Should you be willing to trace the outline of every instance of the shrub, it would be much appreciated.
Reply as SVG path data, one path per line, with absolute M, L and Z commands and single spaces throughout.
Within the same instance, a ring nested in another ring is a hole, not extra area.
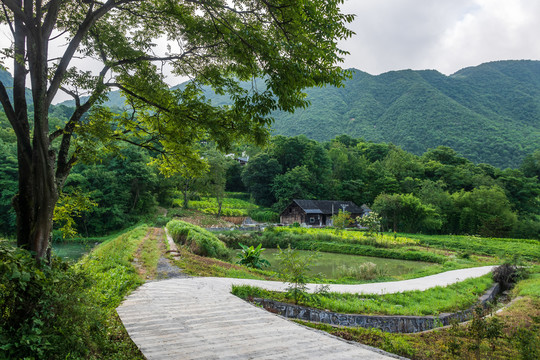
M 517 281 L 524 279 L 526 276 L 526 272 L 524 269 L 512 264 L 508 263 L 504 263 L 493 270 L 493 280 L 499 284 L 502 290 L 506 290 L 510 289 L 514 286 Z
M 240 243 L 241 251 L 237 256 L 241 259 L 237 263 L 241 265 L 244 265 L 252 268 L 261 269 L 266 266 L 270 266 L 270 263 L 266 260 L 261 258 L 261 253 L 265 250 L 260 243 L 257 247 L 251 246 L 248 247 Z
M 95 313 L 90 305 L 91 301 L 85 294 L 85 289 L 90 281 L 84 273 L 76 271 L 59 258 L 53 258 L 51 264 L 37 263 L 28 251 L 11 247 L 0 242 L 0 324 L 0 358 L 65 358 L 69 355 L 82 358 L 87 354 L 89 345 L 88 335 L 100 320 L 99 313 Z
M 166 227 L 174 241 L 180 244 L 185 245 L 195 254 L 205 256 L 225 259 L 229 257 L 229 253 L 224 243 L 218 239 L 215 235 L 202 228 L 180 220 L 173 220 L 168 223 Z
M 370 262 L 366 262 L 355 266 L 350 266 L 344 265 L 337 267 L 338 276 L 346 278 L 352 278 L 358 280 L 372 280 L 387 275 L 387 272 L 383 268 L 379 267 L 375 264 Z
M 314 254 L 306 257 L 301 257 L 298 252 L 294 251 L 290 246 L 287 249 L 283 250 L 279 248 L 278 258 L 280 262 L 280 272 L 289 284 L 287 293 L 294 298 L 296 304 L 306 296 L 308 274 L 310 270 L 310 265 L 312 261 L 318 254 Z
M 170 216 L 166 216 L 158 215 L 153 220 L 153 225 L 156 227 L 162 227 L 166 225 L 172 219 Z

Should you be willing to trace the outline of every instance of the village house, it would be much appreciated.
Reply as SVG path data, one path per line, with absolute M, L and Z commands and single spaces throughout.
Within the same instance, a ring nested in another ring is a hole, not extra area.
M 304 224 L 308 226 L 332 226 L 332 216 L 338 214 L 340 210 L 345 211 L 351 214 L 351 218 L 355 218 L 364 215 L 372 211 L 365 205 L 358 207 L 353 201 L 314 200 L 301 200 L 295 199 L 280 215 L 280 222 L 283 224 L 290 225 L 296 222 L 300 224 Z

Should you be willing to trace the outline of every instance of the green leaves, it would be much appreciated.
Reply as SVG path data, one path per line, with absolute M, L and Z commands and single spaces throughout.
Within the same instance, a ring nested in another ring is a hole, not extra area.
M 241 259 L 236 263 L 238 264 L 257 269 L 261 269 L 264 267 L 270 266 L 270 263 L 265 259 L 261 259 L 261 253 L 266 249 L 262 248 L 261 242 L 257 247 L 250 246 L 248 247 L 240 243 L 238 244 L 241 248 L 241 252 L 237 256 Z

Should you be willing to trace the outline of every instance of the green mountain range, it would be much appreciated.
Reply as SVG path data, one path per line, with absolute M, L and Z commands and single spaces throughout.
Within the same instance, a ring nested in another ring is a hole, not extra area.
M 450 76 L 432 70 L 418 71 L 407 70 L 390 72 L 375 76 L 353 69 L 353 77 L 345 83 L 344 88 L 313 88 L 306 91 L 312 105 L 293 114 L 277 113 L 274 128 L 276 134 L 293 135 L 303 134 L 317 140 L 327 140 L 342 133 L 376 142 L 391 142 L 409 151 L 419 155 L 428 149 L 443 145 L 451 147 L 472 161 L 488 163 L 500 167 L 518 167 L 523 157 L 540 147 L 540 61 L 500 61 L 463 69 Z
M 272 127 L 273 133 L 290 136 L 302 134 L 319 141 L 329 140 L 342 133 L 376 142 L 391 142 L 410 152 L 420 155 L 428 149 L 443 145 L 451 147 L 464 156 L 477 163 L 488 163 L 502 168 L 519 166 L 524 156 L 540 148 L 540 61 L 522 61 L 492 62 L 463 69 L 449 76 L 433 70 L 414 71 L 410 70 L 394 71 L 375 76 L 352 68 L 352 77 L 340 88 L 330 87 L 306 89 L 306 94 L 312 105 L 294 113 L 274 112 L 275 122 Z M 210 89 L 205 89 L 205 95 L 216 104 L 225 104 L 229 102 L 227 97 L 215 95 Z M 118 92 L 112 92 L 108 105 L 122 107 L 123 99 Z M 73 105 L 69 101 L 62 105 Z

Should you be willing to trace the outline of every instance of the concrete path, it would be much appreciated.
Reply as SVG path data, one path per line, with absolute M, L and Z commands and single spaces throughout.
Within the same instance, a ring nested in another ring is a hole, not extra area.
M 130 336 L 148 359 L 390 359 L 399 357 L 362 345 L 345 341 L 321 332 L 303 327 L 254 306 L 230 294 L 231 284 L 248 284 L 275 290 L 283 290 L 287 285 L 280 282 L 242 279 L 219 278 L 178 278 L 146 283 L 129 296 L 117 310 Z M 357 293 L 390 293 L 411 290 L 421 290 L 440 285 L 446 285 L 488 273 L 492 266 L 452 271 L 422 278 L 396 282 L 356 285 L 330 285 L 330 291 Z M 316 288 L 312 283 L 310 290 Z

